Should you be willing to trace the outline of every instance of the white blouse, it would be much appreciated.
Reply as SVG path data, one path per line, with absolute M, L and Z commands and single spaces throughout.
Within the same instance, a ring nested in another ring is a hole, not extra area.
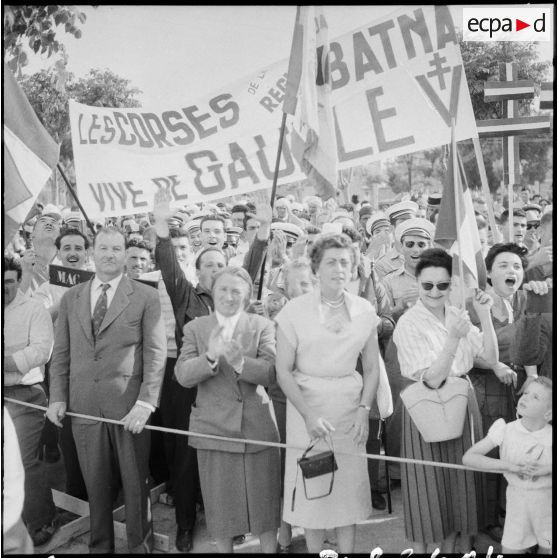
M 410 379 L 418 381 L 423 370 L 428 369 L 441 353 L 447 338 L 448 332 L 444 324 L 442 323 L 418 300 L 416 304 L 404 313 L 398 322 L 394 330 L 393 339 L 396 345 L 399 362 L 402 375 Z M 464 337 L 460 339 L 450 371 L 449 376 L 465 376 L 473 366 L 474 358 L 483 352 L 483 337 L 481 331 L 471 324 L 470 332 Z M 446 304 L 446 312 L 452 307 Z

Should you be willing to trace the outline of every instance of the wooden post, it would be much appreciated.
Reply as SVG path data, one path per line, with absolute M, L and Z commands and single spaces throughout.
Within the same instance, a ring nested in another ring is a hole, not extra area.
M 459 179 L 459 164 L 457 154 L 457 145 L 455 139 L 455 117 L 452 117 L 451 124 L 451 140 L 452 152 L 453 174 L 453 182 L 456 212 L 456 225 L 458 249 L 458 263 L 459 275 L 460 297 L 461 308 L 465 308 L 466 303 L 464 275 L 463 256 L 461 232 L 461 211 L 460 194 L 459 189 L 461 182 Z
M 503 138 L 504 174 L 505 182 L 507 174 L 508 194 L 508 226 L 509 242 L 513 242 L 513 201 L 514 185 L 519 183 L 520 168 L 519 165 L 519 143 L 516 136 L 508 136 Z M 517 80 L 517 67 L 515 63 L 508 62 L 500 66 L 500 79 L 503 81 L 512 81 Z M 515 118 L 519 116 L 518 100 L 508 99 L 503 102 L 503 118 Z
M 479 138 L 473 138 L 473 143 L 478 167 L 481 180 L 481 184 L 487 207 L 489 225 L 492 231 L 494 243 L 498 243 L 500 240 L 500 236 L 499 231 L 496 225 L 494 210 L 492 202 L 492 197 L 490 193 L 481 147 Z
M 287 112 L 283 112 L 277 154 L 271 195 L 270 204 L 273 210 L 276 192 L 279 169 L 283 142 L 285 133 Z M 257 300 L 261 300 L 263 289 L 267 252 L 262 263 L 260 275 L 260 281 L 259 283 Z

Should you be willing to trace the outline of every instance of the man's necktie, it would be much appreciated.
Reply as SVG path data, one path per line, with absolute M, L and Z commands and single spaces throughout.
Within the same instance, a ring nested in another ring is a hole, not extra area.
M 96 337 L 105 316 L 107 309 L 107 296 L 106 292 L 110 286 L 109 284 L 102 284 L 101 286 L 102 290 L 101 294 L 97 300 L 94 310 L 92 320 L 92 326 L 93 336 Z

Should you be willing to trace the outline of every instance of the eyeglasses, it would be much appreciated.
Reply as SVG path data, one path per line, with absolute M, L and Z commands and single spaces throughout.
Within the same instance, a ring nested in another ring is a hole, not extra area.
M 402 244 L 408 249 L 412 249 L 415 245 L 416 244 L 420 249 L 425 248 L 427 245 L 427 243 L 423 241 L 416 241 L 418 242 L 412 241 L 406 241 Z
M 435 287 L 440 291 L 445 291 L 449 288 L 450 284 L 450 282 L 441 282 L 434 284 L 436 283 L 428 282 L 421 282 L 421 285 L 424 290 L 429 291 L 430 291 Z
M 533 223 L 531 224 L 527 224 L 527 230 L 535 229 L 535 230 L 539 228 L 539 223 Z

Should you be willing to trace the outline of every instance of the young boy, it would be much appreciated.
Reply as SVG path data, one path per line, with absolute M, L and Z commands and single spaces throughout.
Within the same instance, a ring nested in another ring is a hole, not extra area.
M 552 380 L 539 376 L 528 385 L 519 400 L 517 408 L 518 420 L 506 424 L 503 419 L 498 419 L 490 428 L 486 437 L 469 449 L 463 457 L 463 464 L 485 470 L 502 472 L 508 481 L 505 525 L 502 540 L 502 553 L 520 553 L 537 544 L 539 553 L 550 554 L 552 549 L 552 427 L 549 423 L 552 419 Z M 485 455 L 496 446 L 500 446 L 500 459 L 489 458 Z

